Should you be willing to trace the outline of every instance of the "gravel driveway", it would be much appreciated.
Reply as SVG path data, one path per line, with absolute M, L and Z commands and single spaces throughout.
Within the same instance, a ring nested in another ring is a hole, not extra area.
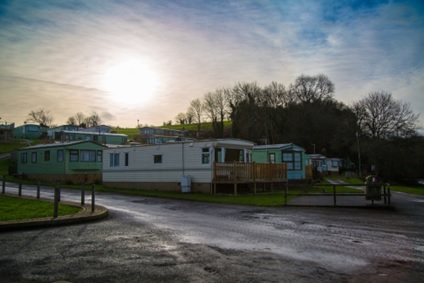
M 392 199 L 392 209 L 381 209 L 294 207 L 268 208 L 223 205 L 142 197 L 131 197 L 104 193 L 100 193 L 95 197 L 99 204 L 108 207 L 110 215 L 106 220 L 92 223 L 52 228 L 0 233 L 0 282 L 56 282 L 61 280 L 72 282 L 420 282 L 424 276 L 424 198 L 395 193 Z M 78 198 L 78 193 L 65 190 L 63 199 Z

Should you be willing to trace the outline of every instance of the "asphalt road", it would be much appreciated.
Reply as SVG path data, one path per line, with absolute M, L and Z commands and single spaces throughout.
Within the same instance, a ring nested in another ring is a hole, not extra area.
M 0 233 L 0 282 L 55 282 L 59 281 L 80 282 L 422 282 L 424 275 L 424 198 L 397 193 L 392 197 L 392 209 L 304 207 L 261 208 L 257 207 L 235 206 L 141 197 L 133 197 L 103 193 L 97 193 L 96 202 L 108 208 L 110 216 L 106 219 L 98 222 L 68 226 Z M 79 201 L 79 193 L 64 190 L 62 199 Z M 24 194 L 34 195 L 34 191 L 24 189 Z

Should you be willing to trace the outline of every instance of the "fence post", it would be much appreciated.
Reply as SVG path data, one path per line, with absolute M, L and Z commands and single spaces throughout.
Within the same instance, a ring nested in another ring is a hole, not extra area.
M 84 206 L 85 202 L 85 194 L 84 183 L 82 183 L 81 194 L 81 206 Z
M 41 182 L 39 179 L 37 182 L 37 199 L 41 198 L 40 197 L 40 190 Z
M 5 194 L 5 187 L 6 179 L 6 175 L 2 175 L 2 194 Z
M 333 192 L 334 206 L 336 206 L 336 187 L 337 186 L 333 185 Z
M 54 191 L 54 210 L 53 217 L 56 218 L 58 217 L 58 207 L 60 199 L 60 190 L 57 184 L 55 184 Z
M 387 204 L 387 200 L 386 189 L 386 185 L 384 185 L 383 188 L 384 204 Z
M 18 191 L 18 195 L 21 196 L 22 194 L 22 175 L 19 175 L 19 182 Z
M 95 208 L 95 185 L 93 182 L 92 186 L 92 190 L 91 203 L 91 211 L 94 212 Z
M 288 189 L 288 185 L 286 182 L 286 186 L 284 190 L 284 197 L 285 197 L 284 201 L 284 205 L 287 206 L 287 201 Z

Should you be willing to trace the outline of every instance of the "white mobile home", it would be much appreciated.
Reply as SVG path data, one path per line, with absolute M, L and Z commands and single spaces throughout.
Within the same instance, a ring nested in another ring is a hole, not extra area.
M 154 190 L 175 191 L 187 191 L 208 193 L 212 193 L 212 184 L 214 176 L 214 163 L 246 163 L 251 161 L 251 152 L 254 146 L 254 142 L 236 139 L 218 139 L 214 140 L 208 140 L 150 145 L 118 147 L 105 149 L 103 153 L 103 183 L 105 186 L 122 188 L 134 188 Z

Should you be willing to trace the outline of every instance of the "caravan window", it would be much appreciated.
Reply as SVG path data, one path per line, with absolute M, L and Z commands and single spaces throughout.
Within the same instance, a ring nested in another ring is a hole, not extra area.
M 45 151 L 44 154 L 44 161 L 50 161 L 50 151 Z
M 271 163 L 275 163 L 275 153 L 269 153 L 269 155 L 268 162 Z
M 302 161 L 301 152 L 283 152 L 282 157 L 283 163 L 286 163 L 287 165 L 287 169 L 290 170 L 301 170 L 302 168 Z
M 110 167 L 119 167 L 119 153 L 111 153 L 110 156 Z
M 57 150 L 57 162 L 63 162 L 64 160 L 64 151 L 62 150 Z
M 95 162 L 96 160 L 96 151 L 94 150 L 80 150 L 80 161 L 83 162 Z
M 37 152 L 32 152 L 31 155 L 31 162 L 33 163 L 37 163 Z
M 27 153 L 22 153 L 21 156 L 21 162 L 22 164 L 26 164 L 27 162 Z
M 70 162 L 78 162 L 79 160 L 79 150 L 75 149 L 71 149 L 70 152 Z
M 155 164 L 160 163 L 162 163 L 162 155 L 154 155 L 154 162 Z
M 202 164 L 209 164 L 210 158 L 210 154 L 209 149 L 207 146 L 206 148 L 202 148 Z

